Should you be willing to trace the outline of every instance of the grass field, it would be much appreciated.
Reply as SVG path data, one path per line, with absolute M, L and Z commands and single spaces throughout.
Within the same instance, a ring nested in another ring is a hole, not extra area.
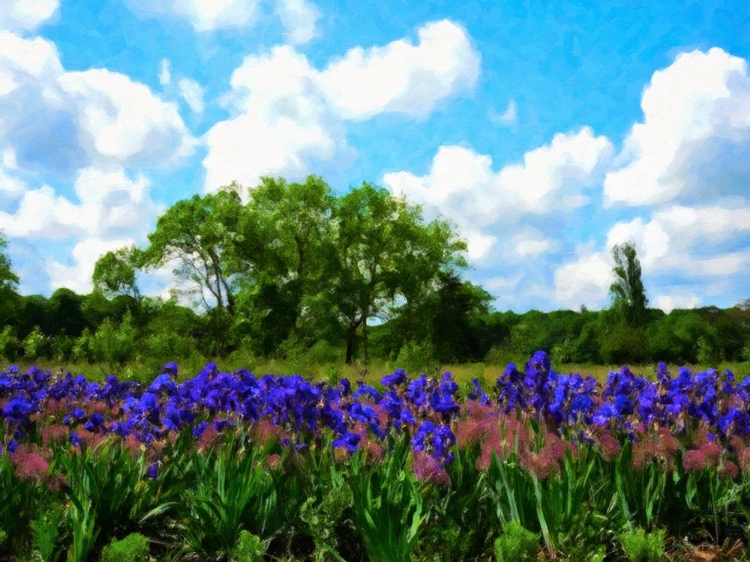
M 190 378 L 204 367 L 207 360 L 213 360 L 221 370 L 230 373 L 242 368 L 247 369 L 259 376 L 265 374 L 299 374 L 310 380 L 333 382 L 343 377 L 353 381 L 362 380 L 377 386 L 382 377 L 403 366 L 383 361 L 374 361 L 365 366 L 358 364 L 347 365 L 343 363 L 316 363 L 304 360 L 257 359 L 240 354 L 235 354 L 228 357 L 216 359 L 207 359 L 194 356 L 175 361 L 180 368 L 181 378 Z M 120 366 L 116 365 L 77 363 L 62 363 L 46 360 L 16 362 L 22 371 L 33 365 L 55 372 L 83 373 L 92 380 L 103 380 L 108 374 L 114 374 L 121 378 L 149 382 L 159 373 L 153 368 L 136 362 Z M 451 373 L 460 387 L 471 383 L 473 378 L 478 378 L 483 384 L 492 382 L 502 375 L 507 365 L 478 363 L 436 365 L 424 371 L 429 375 L 437 376 L 447 371 Z M 623 365 L 573 364 L 555 364 L 555 370 L 560 374 L 579 374 L 583 376 L 592 376 L 600 382 L 604 382 L 610 372 L 619 370 Z M 739 378 L 750 375 L 750 362 L 722 362 L 715 365 L 685 365 L 694 373 L 714 368 L 721 372 L 729 369 Z M 641 365 L 627 365 L 634 374 L 652 378 L 656 364 Z M 674 375 L 682 365 L 672 364 L 668 366 Z M 519 368 L 523 367 L 525 360 L 519 359 L 514 361 Z M 408 376 L 418 376 L 422 371 L 412 372 L 407 369 Z M 175 360 L 167 357 L 164 362 Z

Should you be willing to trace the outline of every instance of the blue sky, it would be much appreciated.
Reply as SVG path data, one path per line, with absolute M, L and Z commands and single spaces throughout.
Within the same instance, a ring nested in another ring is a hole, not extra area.
M 144 245 L 160 214 L 175 201 L 236 181 L 251 188 L 266 174 L 298 181 L 308 174 L 320 175 L 339 193 L 368 180 L 423 206 L 426 217 L 448 217 L 469 244 L 470 279 L 488 288 L 499 310 L 600 308 L 607 305 L 614 243 L 635 242 L 651 304 L 666 310 L 708 305 L 727 307 L 749 297 L 750 243 L 750 4 L 744 1 L 578 2 L 449 2 L 253 0 L 0 0 L 0 223 L 23 294 L 48 293 L 61 286 L 88 293 L 94 263 L 101 253 L 130 244 Z M 161 271 L 142 281 L 149 292 L 164 291 L 169 275 Z

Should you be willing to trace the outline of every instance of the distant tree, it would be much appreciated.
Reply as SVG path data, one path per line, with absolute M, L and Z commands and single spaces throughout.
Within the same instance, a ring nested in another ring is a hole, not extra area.
M 67 288 L 61 287 L 54 292 L 48 300 L 47 307 L 50 317 L 50 327 L 52 331 L 47 335 L 58 337 L 64 334 L 73 337 L 79 337 L 87 325 L 87 321 L 82 309 L 84 297 Z
M 615 275 L 615 280 L 610 287 L 610 292 L 613 298 L 613 308 L 622 311 L 626 323 L 632 327 L 639 327 L 646 323 L 648 301 L 642 279 L 641 264 L 637 257 L 635 245 L 631 243 L 626 243 L 621 245 L 615 245 L 612 250 L 613 257 L 615 264 L 613 271 Z

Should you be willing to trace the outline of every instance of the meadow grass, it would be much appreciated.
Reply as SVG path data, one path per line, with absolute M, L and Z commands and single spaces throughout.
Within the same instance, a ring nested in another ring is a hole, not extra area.
M 231 373 L 239 369 L 248 369 L 258 377 L 266 374 L 279 375 L 299 374 L 309 380 L 333 383 L 343 377 L 353 381 L 361 380 L 378 387 L 381 377 L 391 373 L 401 366 L 393 362 L 376 359 L 365 366 L 358 362 L 348 365 L 343 362 L 314 362 L 304 358 L 295 360 L 259 358 L 236 352 L 226 357 L 218 358 L 205 358 L 196 355 L 181 359 L 167 358 L 162 362 L 175 361 L 180 369 L 180 379 L 190 378 L 202 369 L 207 361 L 214 361 L 220 370 Z M 58 373 L 85 374 L 88 380 L 102 381 L 111 373 L 122 379 L 149 382 L 159 374 L 154 361 L 147 364 L 137 361 L 118 366 L 101 363 L 73 362 L 62 362 L 46 359 L 14 362 L 23 371 L 32 366 Z M 507 363 L 491 364 L 480 362 L 435 365 L 423 371 L 435 378 L 448 370 L 462 389 L 477 377 L 485 388 L 491 386 L 505 370 L 508 362 L 513 362 L 522 370 L 525 360 L 509 358 Z M 560 374 L 579 374 L 583 376 L 592 376 L 603 384 L 610 372 L 620 370 L 623 365 L 585 364 L 556 364 L 554 368 Z M 714 365 L 684 365 L 694 373 L 713 368 L 723 372 L 730 369 L 739 380 L 750 375 L 750 362 L 724 362 Z M 633 373 L 653 380 L 656 364 L 626 365 Z M 668 367 L 674 376 L 682 365 L 669 363 Z M 406 372 L 411 377 L 417 377 L 421 372 Z

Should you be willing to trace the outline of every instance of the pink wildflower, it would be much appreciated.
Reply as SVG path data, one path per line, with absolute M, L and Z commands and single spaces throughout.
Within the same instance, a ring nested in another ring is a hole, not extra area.
M 422 452 L 418 452 L 414 454 L 413 465 L 413 471 L 418 480 L 445 486 L 450 486 L 450 478 L 449 476 L 438 460 L 427 454 Z

